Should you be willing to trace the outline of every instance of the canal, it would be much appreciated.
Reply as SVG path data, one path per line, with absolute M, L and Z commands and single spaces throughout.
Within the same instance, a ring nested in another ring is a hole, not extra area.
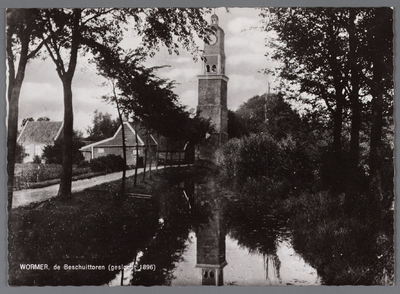
M 184 286 L 211 285 L 265 286 L 276 285 L 317 285 L 321 283 L 316 270 L 306 263 L 302 257 L 296 253 L 291 244 L 291 236 L 285 224 L 287 220 L 279 217 L 270 205 L 255 197 L 244 200 L 222 186 L 216 173 L 171 180 L 170 187 L 156 197 L 159 216 L 159 226 L 151 241 L 138 251 L 134 259 L 109 282 L 109 286 L 126 285 L 161 285 Z
M 9 286 L 52 285 L 106 285 L 110 286 L 131 285 L 151 286 L 156 285 L 181 286 L 212 285 L 264 286 L 277 285 L 353 285 L 390 284 L 393 276 L 393 216 L 390 211 L 381 221 L 360 219 L 344 214 L 339 198 L 331 198 L 327 192 L 292 195 L 280 199 L 279 195 L 269 194 L 256 183 L 243 189 L 234 189 L 222 181 L 216 169 L 201 167 L 162 170 L 152 175 L 152 180 L 141 178 L 138 186 L 134 187 L 132 178 L 127 178 L 126 189 L 129 195 L 121 202 L 114 196 L 120 192 L 121 182 L 117 181 L 75 193 L 69 201 L 56 198 L 13 209 L 9 214 L 8 260 L 9 264 Z M 33 265 L 39 264 L 49 270 L 33 270 Z

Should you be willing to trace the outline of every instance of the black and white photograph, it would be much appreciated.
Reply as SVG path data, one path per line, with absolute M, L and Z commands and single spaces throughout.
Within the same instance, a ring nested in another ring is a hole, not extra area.
M 262 286 L 391 286 L 395 285 L 394 98 L 394 7 L 139 7 L 115 8 L 111 7 L 83 8 L 9 8 L 5 10 L 6 94 L 8 261 L 7 281 L 9 286 Z

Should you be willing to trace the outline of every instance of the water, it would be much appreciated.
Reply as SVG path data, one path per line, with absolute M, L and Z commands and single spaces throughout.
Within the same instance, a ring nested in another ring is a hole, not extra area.
M 302 257 L 295 252 L 291 245 L 291 237 L 285 225 L 286 220 L 275 214 L 272 208 L 260 198 L 250 197 L 239 199 L 232 192 L 220 187 L 217 180 L 211 176 L 198 179 L 186 179 L 172 185 L 171 189 L 158 196 L 159 227 L 151 242 L 138 253 L 134 261 L 128 265 L 124 271 L 120 271 L 108 285 L 161 285 L 184 286 L 209 285 L 267 286 L 274 285 L 318 285 L 322 283 L 315 269 L 305 262 Z

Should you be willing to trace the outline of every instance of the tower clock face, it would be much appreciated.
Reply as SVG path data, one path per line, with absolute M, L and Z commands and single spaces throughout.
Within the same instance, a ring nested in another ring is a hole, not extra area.
M 215 45 L 217 43 L 218 39 L 216 35 L 215 34 L 211 34 L 210 36 L 209 34 L 210 44 L 211 45 Z

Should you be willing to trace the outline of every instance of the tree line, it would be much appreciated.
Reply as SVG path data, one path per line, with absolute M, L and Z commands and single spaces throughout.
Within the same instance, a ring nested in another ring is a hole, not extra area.
M 338 193 L 345 193 L 347 206 L 350 211 L 357 206 L 357 199 L 365 183 L 369 183 L 369 201 L 372 206 L 382 200 L 390 204 L 390 188 L 385 188 L 384 175 L 388 169 L 393 170 L 392 158 L 393 126 L 393 97 L 394 93 L 393 78 L 393 8 L 285 8 L 263 9 L 261 15 L 265 21 L 265 30 L 277 32 L 277 39 L 271 42 L 275 50 L 271 57 L 282 62 L 279 74 L 283 82 L 281 89 L 288 89 L 287 96 L 312 107 L 308 115 L 323 121 L 329 130 L 330 150 L 330 165 L 332 169 L 329 186 Z M 298 89 L 290 91 L 290 83 L 298 84 Z
M 177 98 L 173 93 L 173 82 L 156 78 L 155 69 L 147 69 L 142 65 L 147 56 L 152 56 L 164 45 L 170 53 L 178 53 L 180 49 L 188 50 L 196 55 L 198 49 L 194 41 L 196 36 L 205 39 L 208 31 L 207 23 L 203 16 L 211 11 L 209 9 L 155 8 L 131 8 L 127 9 L 105 8 L 77 8 L 73 9 L 7 9 L 6 43 L 7 61 L 9 70 L 7 96 L 9 104 L 7 137 L 8 209 L 12 206 L 15 155 L 18 126 L 18 113 L 20 92 L 23 82 L 28 61 L 39 56 L 50 58 L 54 63 L 63 87 L 64 115 L 63 141 L 63 170 L 58 196 L 64 198 L 71 197 L 72 164 L 71 150 L 73 143 L 73 98 L 72 83 L 80 54 L 90 54 L 105 76 L 116 81 L 122 94 L 116 99 L 131 100 L 129 107 L 133 107 L 134 115 L 144 121 L 149 121 L 149 127 L 156 128 L 163 127 L 162 132 L 168 134 L 176 134 L 161 123 L 176 115 L 179 123 L 186 121 L 192 137 L 194 128 L 207 129 L 207 122 L 197 119 L 192 119 L 177 102 Z M 129 27 L 130 31 L 142 39 L 142 43 L 136 48 L 126 51 L 119 46 L 123 38 L 124 32 Z M 149 113 L 149 108 L 152 104 L 151 100 L 155 92 L 156 102 L 159 109 L 165 106 L 166 112 Z M 188 136 L 184 130 L 177 132 L 178 136 Z M 163 115 L 157 123 L 153 115 Z M 146 92 L 137 92 L 142 86 Z M 124 108 L 124 112 L 132 109 Z M 123 75 L 123 70 L 129 70 Z

